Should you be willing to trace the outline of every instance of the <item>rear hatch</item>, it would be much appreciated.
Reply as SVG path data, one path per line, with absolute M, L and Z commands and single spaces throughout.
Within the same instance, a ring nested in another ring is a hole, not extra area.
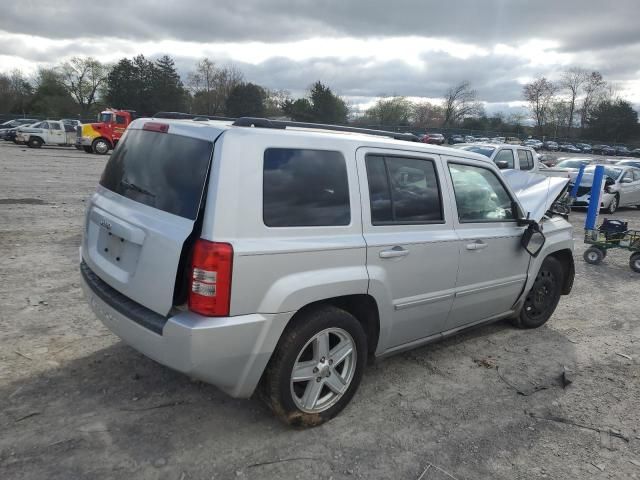
M 183 247 L 192 232 L 202 205 L 206 180 L 210 166 L 215 140 L 223 130 L 209 125 L 188 125 L 170 121 L 159 123 L 141 119 L 131 124 L 107 163 L 96 192 L 93 196 L 87 210 L 82 251 L 83 260 L 94 273 L 113 288 L 136 302 L 161 315 L 167 315 L 173 305 L 174 289 Z

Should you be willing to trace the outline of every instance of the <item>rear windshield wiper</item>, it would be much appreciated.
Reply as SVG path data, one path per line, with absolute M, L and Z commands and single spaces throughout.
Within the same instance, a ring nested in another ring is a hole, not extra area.
M 131 183 L 123 179 L 123 180 L 120 181 L 121 186 L 122 185 L 126 188 L 151 197 L 155 197 L 156 195 L 133 183 Z

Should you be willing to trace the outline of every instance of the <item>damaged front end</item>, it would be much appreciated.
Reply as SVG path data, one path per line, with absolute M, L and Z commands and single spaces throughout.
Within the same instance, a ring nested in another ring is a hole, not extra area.
M 503 170 L 502 174 L 516 195 L 522 207 L 532 220 L 539 222 L 546 216 L 560 215 L 567 220 L 570 211 L 571 199 L 568 192 L 569 184 L 569 178 L 550 177 L 518 170 Z

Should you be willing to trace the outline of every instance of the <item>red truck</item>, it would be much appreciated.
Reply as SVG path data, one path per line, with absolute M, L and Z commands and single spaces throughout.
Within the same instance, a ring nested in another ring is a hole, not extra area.
M 81 124 L 77 128 L 76 148 L 83 149 L 88 153 L 94 153 L 104 155 L 114 148 L 128 126 L 136 117 L 134 111 L 111 109 L 110 108 L 103 111 L 99 114 L 97 123 Z

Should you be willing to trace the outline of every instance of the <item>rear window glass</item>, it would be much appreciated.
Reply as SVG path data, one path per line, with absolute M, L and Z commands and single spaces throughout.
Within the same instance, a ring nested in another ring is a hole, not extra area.
M 112 154 L 105 168 L 100 183 L 103 187 L 140 203 L 177 215 L 194 220 L 197 216 L 209 164 L 213 148 L 213 142 L 183 136 L 139 130 L 130 130 L 125 135 Z
M 264 158 L 263 189 L 263 222 L 270 227 L 331 226 L 338 225 L 349 225 L 350 218 L 349 192 L 345 160 L 341 153 L 333 151 L 298 149 L 270 148 L 265 151 Z

